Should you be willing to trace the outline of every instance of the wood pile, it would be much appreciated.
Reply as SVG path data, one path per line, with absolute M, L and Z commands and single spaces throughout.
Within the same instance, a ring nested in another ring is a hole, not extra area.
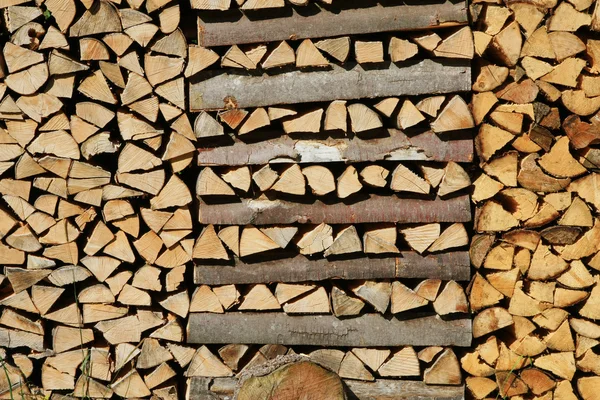
M 189 109 L 199 113 L 193 125 L 199 144 L 196 187 L 198 220 L 203 227 L 193 249 L 195 290 L 191 302 L 186 341 L 216 349 L 214 359 L 228 366 L 221 350 L 237 345 L 250 350 L 233 369 L 214 372 L 206 368 L 191 376 L 187 398 L 202 396 L 262 398 L 262 392 L 237 387 L 255 367 L 269 361 L 261 349 L 276 343 L 286 355 L 300 354 L 340 376 L 354 396 L 428 396 L 432 398 L 463 399 L 460 366 L 453 347 L 470 346 L 472 335 L 464 284 L 472 276 L 465 262 L 471 212 L 467 192 L 472 182 L 464 164 L 473 161 L 472 131 L 475 124 L 463 93 L 470 88 L 470 63 L 474 50 L 470 27 L 421 32 L 382 34 L 389 29 L 377 25 L 355 32 L 348 21 L 345 34 L 371 34 L 366 38 L 329 31 L 332 26 L 318 21 L 310 32 L 304 32 L 298 15 L 303 9 L 293 8 L 292 17 L 253 20 L 242 16 L 234 22 L 215 20 L 215 13 L 199 14 L 199 44 L 226 47 L 221 63 L 228 71 L 205 69 L 190 79 Z M 382 8 L 364 9 L 360 22 L 369 21 Z M 358 352 L 380 357 L 374 364 L 352 352 L 359 342 Z M 295 33 L 283 36 L 271 27 L 284 25 Z M 327 8 L 319 8 L 315 21 L 329 19 Z M 272 50 L 263 63 L 247 61 Z M 417 379 L 411 388 L 393 378 Z M 457 5 L 445 3 L 439 7 L 441 14 Z M 410 12 L 428 12 L 426 7 L 409 7 Z M 260 390 L 276 396 L 261 383 Z M 345 7 L 335 18 L 345 18 Z M 308 386 L 302 394 L 310 397 Z
M 441 0 L 423 4 L 379 4 L 369 0 L 349 3 L 270 0 L 193 0 L 182 2 L 163 0 L 0 0 L 0 281 L 0 398 L 133 398 L 174 399 L 257 398 L 252 389 L 238 386 L 270 374 L 322 378 L 360 398 L 394 395 L 459 400 L 465 396 L 459 357 L 473 337 L 466 286 L 472 277 L 469 254 L 472 213 L 469 195 L 474 155 L 473 128 L 482 122 L 470 109 L 471 63 L 479 39 L 470 31 L 466 2 Z M 497 120 L 509 121 L 522 109 L 509 104 L 496 106 Z M 566 145 L 558 141 L 546 164 L 555 166 Z M 581 192 L 581 206 L 594 194 Z M 493 138 L 501 130 L 489 124 Z
M 470 376 L 465 379 L 468 390 L 475 399 L 499 398 L 524 399 L 597 399 L 600 386 L 598 348 L 599 290 L 597 272 L 600 268 L 597 171 L 599 166 L 598 115 L 600 100 L 595 84 L 599 81 L 597 32 L 600 28 L 600 5 L 593 1 L 537 1 L 475 2 L 470 9 L 474 23 L 475 58 L 472 109 L 477 128 L 476 147 L 481 170 L 474 179 L 472 200 L 476 205 L 475 233 L 470 246 L 471 264 L 477 269 L 468 290 L 473 320 L 474 348 L 460 357 L 462 367 Z

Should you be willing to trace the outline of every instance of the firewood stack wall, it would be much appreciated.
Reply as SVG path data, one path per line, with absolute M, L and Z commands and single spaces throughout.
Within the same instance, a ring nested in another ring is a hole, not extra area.
M 596 4 L 589 0 L 474 1 L 392 2 L 316 0 L 126 0 L 0 0 L 0 266 L 0 398 L 49 398 L 260 399 L 293 389 L 332 398 L 430 398 L 593 399 L 600 380 L 600 356 L 594 352 L 600 335 L 596 270 L 600 270 L 597 180 L 600 95 L 600 41 L 594 41 Z
M 468 375 L 466 385 L 474 398 L 597 399 L 600 387 L 600 360 L 597 349 L 600 327 L 595 321 L 600 318 L 598 275 L 600 267 L 600 234 L 598 178 L 600 133 L 597 113 L 600 108 L 598 85 L 600 6 L 596 1 L 535 1 L 477 2 L 471 6 L 476 56 L 471 107 L 479 131 L 475 140 L 480 170 L 474 177 L 472 199 L 477 206 L 470 251 L 472 264 L 476 270 L 468 291 L 473 320 L 473 349 L 461 357 L 461 365 Z

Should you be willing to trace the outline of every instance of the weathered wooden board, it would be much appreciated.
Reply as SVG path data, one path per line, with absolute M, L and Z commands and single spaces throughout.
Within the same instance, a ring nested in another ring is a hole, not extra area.
M 415 278 L 423 279 L 434 278 L 445 280 L 466 281 L 470 279 L 470 265 L 468 252 L 464 251 L 448 252 L 423 256 L 415 252 L 401 252 L 398 257 L 370 258 L 361 257 L 356 259 L 338 260 L 319 259 L 312 260 L 300 255 L 290 258 L 248 263 L 236 258 L 234 266 L 214 265 L 195 265 L 194 282 L 197 284 L 218 285 L 235 284 L 247 284 L 277 282 L 289 282 L 320 281 L 330 279 L 344 279 L 349 280 L 374 279 Z
M 190 313 L 187 329 L 187 343 L 218 344 L 228 343 L 301 345 L 366 347 L 377 346 L 402 346 L 406 345 L 419 346 L 470 346 L 472 336 L 470 318 L 445 321 L 436 316 L 429 316 L 405 320 L 394 318 L 389 320 L 378 314 L 365 314 L 361 316 L 342 320 L 332 315 L 289 316 L 282 312 L 256 313 L 229 312 L 224 314 L 202 313 Z
M 329 138 L 321 140 L 299 140 L 286 135 L 273 139 L 252 143 L 246 143 L 237 139 L 230 145 L 214 147 L 200 147 L 198 155 L 198 164 L 203 166 L 226 165 L 231 166 L 286 162 L 307 163 L 340 162 L 350 163 L 357 162 L 370 162 L 386 160 L 391 161 L 440 161 L 473 162 L 473 141 L 470 136 L 452 137 L 447 140 L 443 140 L 436 134 L 430 131 L 413 136 L 408 136 L 398 129 L 387 129 L 388 135 L 383 137 L 364 139 L 355 136 L 351 138 Z
M 347 68 L 333 65 L 331 69 L 308 72 L 295 70 L 274 75 L 252 75 L 235 71 L 228 73 L 217 71 L 208 71 L 190 84 L 189 101 L 191 111 L 224 109 L 226 103 L 233 103 L 240 107 L 258 107 L 279 104 L 287 104 L 393 96 L 430 94 L 469 91 L 471 86 L 471 70 L 469 60 L 427 60 L 399 65 L 387 62 L 383 68 L 365 68 L 358 64 L 349 64 Z
M 415 381 L 384 379 L 378 379 L 372 382 L 349 380 L 344 380 L 349 399 L 360 400 L 407 400 L 411 399 L 428 400 L 464 400 L 464 386 L 454 386 L 428 385 L 420 381 Z M 186 398 L 190 400 L 195 399 L 205 399 L 200 396 L 219 396 L 218 399 L 223 399 L 227 396 L 233 396 L 237 385 L 237 378 L 209 378 L 193 377 L 190 381 Z M 206 397 L 211 400 L 215 397 Z
M 427 400 L 464 400 L 465 396 L 464 386 L 452 386 L 428 385 L 423 382 L 417 381 L 409 381 L 386 379 L 379 379 L 373 382 L 350 380 L 343 380 L 349 391 L 357 400 L 383 400 L 406 400 L 410 399 Z
M 362 5 L 341 8 L 335 4 L 331 7 L 320 7 L 315 3 L 302 7 L 271 11 L 270 18 L 260 18 L 259 14 L 254 13 L 244 15 L 239 12 L 201 14 L 198 19 L 198 44 L 205 47 L 295 39 L 334 37 L 334 36 L 408 30 L 417 30 L 462 25 L 468 22 L 466 1 L 413 2 L 409 4 L 383 5 L 362 0 Z
M 403 223 L 450 222 L 467 222 L 471 220 L 469 195 L 462 195 L 445 200 L 438 198 L 434 200 L 427 200 L 411 198 L 401 198 L 394 195 L 386 196 L 371 195 L 366 198 L 350 204 L 341 202 L 330 204 L 318 200 L 310 204 L 278 200 L 241 199 L 241 202 L 233 203 L 208 204 L 200 199 L 199 204 L 198 221 L 202 224 L 227 225 L 245 225 L 250 224 L 257 225 L 303 223 L 323 223 L 334 224 L 390 222 Z

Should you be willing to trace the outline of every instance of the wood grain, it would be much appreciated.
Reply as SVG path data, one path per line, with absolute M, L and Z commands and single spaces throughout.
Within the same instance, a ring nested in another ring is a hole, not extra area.
M 249 263 L 236 259 L 234 266 L 214 265 L 196 265 L 194 272 L 194 282 L 198 284 L 215 285 L 238 284 L 248 284 L 270 282 L 291 282 L 320 281 L 330 279 L 341 279 L 352 280 L 356 279 L 433 278 L 445 280 L 466 281 L 470 279 L 470 266 L 468 252 L 459 251 L 423 256 L 415 252 L 402 252 L 400 257 L 372 258 L 360 258 L 345 260 L 331 260 L 323 259 L 311 260 L 301 255 L 291 258 Z
M 252 75 L 235 71 L 228 72 L 210 71 L 199 75 L 195 81 L 190 83 L 189 96 L 190 111 L 212 110 L 225 109 L 225 102 L 236 104 L 239 108 L 286 104 L 394 96 L 431 94 L 470 91 L 471 75 L 470 63 L 463 60 L 447 60 L 443 61 L 426 59 L 418 62 L 399 65 L 387 62 L 380 68 L 366 68 L 358 64 L 349 63 L 343 67 L 333 65 L 331 69 L 308 72 L 298 70 L 272 75 Z
M 410 4 L 382 5 L 372 1 L 361 1 L 356 8 L 356 3 L 342 6 L 320 7 L 314 3 L 301 8 L 290 8 L 273 12 L 266 18 L 250 13 L 244 16 L 241 12 L 213 13 L 198 16 L 198 44 L 205 47 L 295 39 L 331 37 L 335 36 L 409 30 L 426 29 L 462 25 L 468 23 L 466 2 L 437 1 L 429 4 Z
M 414 381 L 383 379 L 379 379 L 373 382 L 369 382 L 352 380 L 343 380 L 349 391 L 359 400 L 371 400 L 375 399 L 398 400 L 412 399 L 427 400 L 464 400 L 464 386 L 452 386 L 428 385 L 423 382 Z
M 386 379 L 378 379 L 372 382 L 360 381 L 345 379 L 343 381 L 345 385 L 348 398 L 352 400 L 402 400 L 418 398 L 420 400 L 464 400 L 464 386 L 453 386 L 429 385 L 419 381 L 398 380 Z M 202 395 L 208 396 L 211 394 L 208 388 L 208 378 L 194 377 L 190 379 L 187 399 L 198 399 Z M 211 387 L 217 389 L 220 396 L 233 396 L 238 381 L 234 378 L 215 378 Z
M 403 346 L 407 345 L 418 346 L 470 346 L 472 337 L 471 322 L 469 318 L 444 321 L 437 316 L 429 316 L 405 320 L 392 319 L 388 320 L 379 314 L 367 314 L 354 318 L 341 320 L 332 315 L 289 316 L 284 313 L 246 313 L 233 312 L 224 314 L 190 313 L 187 329 L 187 343 L 217 344 L 224 343 L 265 344 L 274 343 L 286 345 L 347 346 L 369 347 L 374 346 Z

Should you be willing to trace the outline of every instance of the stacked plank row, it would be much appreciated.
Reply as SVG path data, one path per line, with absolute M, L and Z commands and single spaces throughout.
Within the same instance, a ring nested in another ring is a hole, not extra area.
M 153 0 L 110 1 L 100 0 L 0 0 L 2 49 L 0 56 L 0 339 L 0 397 L 5 398 L 218 398 L 264 398 L 252 384 L 263 375 L 296 369 L 292 376 L 324 381 L 322 398 L 344 398 L 340 378 L 359 399 L 390 392 L 453 399 L 463 398 L 462 376 L 454 346 L 467 347 L 472 339 L 465 286 L 471 277 L 467 248 L 471 217 L 468 164 L 473 160 L 472 117 L 468 104 L 474 43 L 464 2 L 416 5 L 328 4 L 241 3 Z
M 471 262 L 477 270 L 469 288 L 469 299 L 474 318 L 474 348 L 461 358 L 462 367 L 470 376 L 465 381 L 474 398 L 597 399 L 600 386 L 600 365 L 597 346 L 600 337 L 598 280 L 600 231 L 597 176 L 599 135 L 597 113 L 600 108 L 598 65 L 598 41 L 593 39 L 600 26 L 600 8 L 595 1 L 536 1 L 476 2 L 471 9 L 475 29 L 474 34 L 477 59 L 471 108 L 479 129 L 476 144 L 481 170 L 474 182 L 473 200 L 477 206 L 475 228 L 477 232 L 471 243 Z
M 466 304 L 459 282 L 470 273 L 463 266 L 464 223 L 472 218 L 464 193 L 471 181 L 461 163 L 472 161 L 472 141 L 467 130 L 475 125 L 464 98 L 451 92 L 463 91 L 462 82 L 471 75 L 467 62 L 473 55 L 472 33 L 468 27 L 422 33 L 376 33 L 383 31 L 422 28 L 403 18 L 392 27 L 381 11 L 397 18 L 396 10 L 426 15 L 428 6 L 362 8 L 360 17 L 343 7 L 334 14 L 324 6 L 314 15 L 297 8 L 267 20 L 234 13 L 199 13 L 198 43 L 207 47 L 220 46 L 221 64 L 238 69 L 226 71 L 203 70 L 191 80 L 189 109 L 200 112 L 195 128 L 200 134 L 198 164 L 201 168 L 196 187 L 199 223 L 206 225 L 196 244 L 198 262 L 195 267 L 198 301 L 203 306 L 190 314 L 186 340 L 205 345 L 246 346 L 279 343 L 307 355 L 284 367 L 275 359 L 258 368 L 251 360 L 237 371 L 220 370 L 225 374 L 237 373 L 237 398 L 265 398 L 289 385 L 302 388 L 303 394 L 339 398 L 338 383 L 325 372 L 315 373 L 301 360 L 316 360 L 303 346 L 321 347 L 316 354 L 337 354 L 335 361 L 324 366 L 344 379 L 355 396 L 414 395 L 462 399 L 462 391 L 434 385 L 460 385 L 462 381 L 454 350 L 443 346 L 466 346 L 470 340 L 470 322 L 465 318 Z M 226 399 L 234 390 L 224 391 L 221 378 L 207 369 L 189 382 L 188 398 L 209 393 Z M 280 58 L 289 37 L 297 39 L 295 65 L 292 51 L 281 69 L 271 73 L 275 53 Z M 358 343 L 371 354 L 383 354 L 381 366 L 370 364 L 348 351 Z M 411 389 L 388 379 L 405 377 L 408 364 L 414 365 L 413 376 L 435 386 L 417 384 Z M 222 285 L 232 285 L 246 295 L 226 305 L 218 300 Z M 246 61 L 256 54 L 267 54 L 264 63 Z M 458 6 L 436 4 L 441 15 Z M 400 368 L 389 374 L 385 363 L 397 364 Z M 343 34 L 370 33 L 367 39 Z M 356 63 L 346 60 L 352 47 Z M 375 381 L 363 387 L 351 381 Z M 432 355 L 419 361 L 417 352 Z M 351 359 L 353 371 L 369 374 L 346 372 Z M 261 350 L 253 356 L 265 361 Z

